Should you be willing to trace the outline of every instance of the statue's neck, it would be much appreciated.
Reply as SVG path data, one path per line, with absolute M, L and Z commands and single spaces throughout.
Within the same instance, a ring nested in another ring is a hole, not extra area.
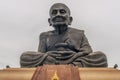
M 68 26 L 64 25 L 60 25 L 58 26 L 54 26 L 55 30 L 55 33 L 59 34 L 58 35 L 62 34 L 66 32 L 68 28 Z

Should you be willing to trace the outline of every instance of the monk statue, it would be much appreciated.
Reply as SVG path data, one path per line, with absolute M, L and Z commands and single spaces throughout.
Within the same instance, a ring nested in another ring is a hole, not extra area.
M 75 28 L 70 28 L 69 25 L 71 25 L 72 19 L 72 18 L 70 15 L 70 10 L 65 4 L 61 3 L 55 3 L 50 9 L 49 13 L 50 17 L 48 20 L 49 24 L 55 29 L 52 31 L 44 32 L 40 34 L 39 41 L 39 43 L 38 52 L 30 51 L 25 52 L 21 55 L 20 60 L 21 67 L 34 67 L 41 66 L 44 64 L 54 65 L 58 65 L 63 64 L 61 65 L 68 64 L 80 67 L 106 67 L 108 66 L 107 62 L 107 58 L 106 58 L 105 54 L 99 51 L 93 52 L 89 43 L 85 35 L 83 30 L 73 29 Z

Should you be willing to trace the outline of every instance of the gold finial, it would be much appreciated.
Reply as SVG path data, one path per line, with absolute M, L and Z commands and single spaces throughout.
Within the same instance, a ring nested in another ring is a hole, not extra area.
M 59 78 L 57 74 L 57 72 L 55 72 L 54 75 L 51 80 L 59 80 Z

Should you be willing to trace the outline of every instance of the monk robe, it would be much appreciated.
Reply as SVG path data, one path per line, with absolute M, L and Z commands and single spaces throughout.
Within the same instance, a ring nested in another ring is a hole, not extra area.
M 55 31 L 51 31 L 45 32 L 40 35 L 40 39 L 39 43 L 38 52 L 29 51 L 25 52 L 21 55 L 21 59 L 20 61 L 21 67 L 35 67 L 40 66 L 44 64 L 69 64 L 81 67 L 106 67 L 108 66 L 107 62 L 107 58 L 106 58 L 105 54 L 99 51 L 93 53 L 90 45 L 85 35 L 83 30 L 80 30 L 72 28 L 68 28 L 64 33 L 58 35 Z M 62 45 L 62 44 L 66 44 L 67 45 Z

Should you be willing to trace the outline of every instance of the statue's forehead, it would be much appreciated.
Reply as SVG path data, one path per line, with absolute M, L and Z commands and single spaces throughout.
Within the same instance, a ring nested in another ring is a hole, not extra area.
M 62 9 L 66 10 L 66 13 L 67 11 L 70 15 L 70 10 L 69 9 L 66 5 L 61 3 L 56 3 L 58 4 L 54 4 L 50 9 L 50 14 L 53 10 L 57 10 Z
M 62 9 L 60 8 L 65 9 L 66 9 L 68 8 L 64 5 L 54 5 L 53 4 L 52 9 L 56 8 L 60 9 L 58 8 Z
M 68 9 L 65 5 L 59 4 L 55 5 L 53 5 L 50 10 L 52 10 L 50 11 L 57 9 L 55 10 L 60 9 L 68 10 Z

